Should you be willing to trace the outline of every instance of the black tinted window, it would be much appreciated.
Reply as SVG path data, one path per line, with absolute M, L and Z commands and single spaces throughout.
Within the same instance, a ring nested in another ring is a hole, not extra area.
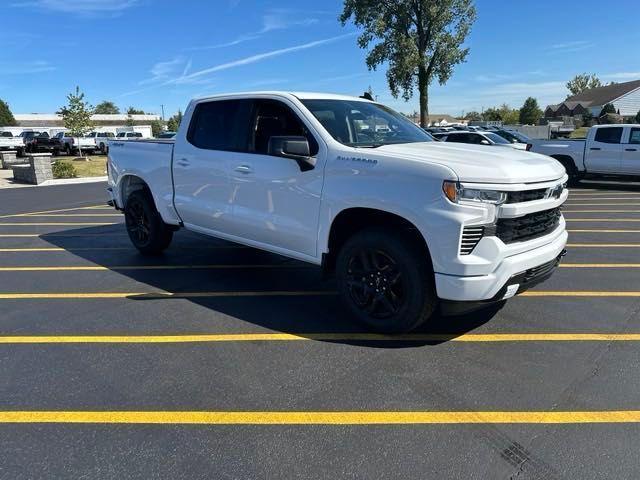
M 246 150 L 247 126 L 247 116 L 250 106 L 250 100 L 222 100 L 199 104 L 195 109 L 188 133 L 188 139 L 190 143 L 199 148 L 212 150 L 235 151 L 242 151 Z
M 640 128 L 632 128 L 631 131 L 629 143 L 632 144 L 640 144 Z
M 462 143 L 471 143 L 469 136 L 469 134 L 463 133 L 461 134 L 452 134 L 448 135 L 446 140 L 447 142 Z
M 254 103 L 256 104 L 252 143 L 252 151 L 261 154 L 267 154 L 269 141 L 270 138 L 276 136 L 301 136 L 307 138 L 310 148 L 310 152 L 312 156 L 317 154 L 318 150 L 318 144 L 314 138 L 300 119 L 288 106 L 281 102 L 273 100 L 258 100 Z
M 622 127 L 610 127 L 608 128 L 601 128 L 597 130 L 595 137 L 595 141 L 598 142 L 616 144 L 620 143 L 622 135 L 623 129 Z

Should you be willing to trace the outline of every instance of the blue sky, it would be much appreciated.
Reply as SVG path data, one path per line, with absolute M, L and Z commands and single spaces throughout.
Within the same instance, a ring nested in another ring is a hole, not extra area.
M 366 52 L 357 47 L 354 25 L 341 26 L 337 20 L 342 4 L 339 0 L 262 2 L 245 0 L 28 0 L 3 0 L 0 34 L 0 97 L 9 103 L 14 113 L 51 113 L 65 103 L 65 95 L 79 85 L 93 105 L 109 99 L 122 108 L 132 105 L 157 114 L 164 103 L 167 116 L 186 105 L 191 97 L 224 92 L 254 90 L 293 90 L 322 91 L 360 95 L 370 84 L 381 101 L 403 112 L 417 110 L 417 98 L 406 103 L 389 95 L 384 68 L 369 73 L 364 62 Z M 528 95 L 536 96 L 542 106 L 563 100 L 567 92 L 564 85 L 575 73 L 596 72 L 603 80 L 622 81 L 640 78 L 638 0 L 619 0 L 614 4 L 600 0 L 560 1 L 477 0 L 478 19 L 466 43 L 472 49 L 466 63 L 459 66 L 446 86 L 433 85 L 430 91 L 430 112 L 456 114 L 506 103 L 519 107 Z

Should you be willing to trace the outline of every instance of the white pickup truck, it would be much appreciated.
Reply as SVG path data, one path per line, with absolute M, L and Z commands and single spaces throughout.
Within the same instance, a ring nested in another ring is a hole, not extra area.
M 56 141 L 55 152 L 57 154 L 64 152 L 68 155 L 79 152 L 79 150 L 86 152 L 93 153 L 97 148 L 96 143 L 96 139 L 92 137 L 76 137 L 70 136 L 70 134 L 66 132 L 60 132 L 53 137 Z
M 618 124 L 616 125 L 601 125 L 592 127 L 588 132 L 586 140 L 557 140 L 547 141 L 533 140 L 527 148 L 531 151 L 551 156 L 563 164 L 572 182 L 577 182 L 587 176 L 640 176 L 640 124 L 632 124 L 624 125 Z
M 322 266 L 325 272 L 335 273 L 340 294 L 353 315 L 373 329 L 388 332 L 408 332 L 429 319 L 440 303 L 446 312 L 458 312 L 507 299 L 549 277 L 563 256 L 567 235 L 560 208 L 567 198 L 565 170 L 558 162 L 547 157 L 523 151 L 438 142 L 401 115 L 378 103 L 358 98 L 326 94 L 265 92 L 208 97 L 191 101 L 175 140 L 111 142 L 108 163 L 110 204 L 123 211 L 131 242 L 144 254 L 157 254 L 169 246 L 174 231 L 181 227 Z
M 17 150 L 22 147 L 23 147 L 24 143 L 22 137 L 14 137 L 12 133 L 8 131 L 0 131 L 0 150 Z

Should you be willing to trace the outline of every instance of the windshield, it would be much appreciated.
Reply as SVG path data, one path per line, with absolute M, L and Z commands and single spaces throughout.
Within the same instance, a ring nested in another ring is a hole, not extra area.
M 0 132 L 0 137 L 13 137 L 13 134 L 11 132 L 5 131 L 4 132 Z
M 490 140 L 496 144 L 508 144 L 512 143 L 507 140 L 499 135 L 495 133 L 489 132 L 484 132 L 483 135 Z
M 302 102 L 335 140 L 345 145 L 353 147 L 378 147 L 384 145 L 404 143 L 429 142 L 434 140 L 431 136 L 400 114 L 388 108 L 378 104 L 354 100 L 321 100 L 302 100 Z

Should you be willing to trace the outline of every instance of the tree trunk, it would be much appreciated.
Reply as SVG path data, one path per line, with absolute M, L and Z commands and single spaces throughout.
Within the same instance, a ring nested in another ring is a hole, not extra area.
M 421 65 L 419 68 L 418 77 L 419 98 L 420 110 L 420 125 L 423 129 L 429 126 L 428 94 L 428 78 L 427 72 L 425 67 Z

